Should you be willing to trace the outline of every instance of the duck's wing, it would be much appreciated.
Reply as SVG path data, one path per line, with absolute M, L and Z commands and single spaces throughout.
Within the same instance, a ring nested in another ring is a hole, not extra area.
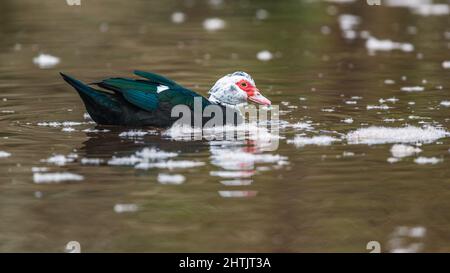
M 162 76 L 153 73 L 140 71 L 135 71 L 135 74 L 144 78 L 146 80 L 125 78 L 112 78 L 106 79 L 96 84 L 101 87 L 115 92 L 120 94 L 130 103 L 142 109 L 149 111 L 157 110 L 159 106 L 163 103 L 172 107 L 178 105 L 186 105 L 193 110 L 194 104 L 194 99 L 199 97 L 202 101 L 202 107 L 211 104 L 207 99 L 191 90 L 185 88 L 173 81 Z

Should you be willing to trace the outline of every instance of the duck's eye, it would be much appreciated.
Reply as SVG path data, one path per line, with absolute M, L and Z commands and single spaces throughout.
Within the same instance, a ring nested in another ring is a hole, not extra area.
M 245 82 L 240 85 L 243 87 L 247 87 L 247 82 L 246 84 Z

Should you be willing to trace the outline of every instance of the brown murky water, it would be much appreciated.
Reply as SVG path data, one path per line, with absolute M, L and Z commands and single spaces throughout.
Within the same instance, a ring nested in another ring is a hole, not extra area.
M 179 1 L 81 1 L 81 6 L 69 6 L 63 1 L 5 0 L 0 3 L 0 149 L 4 152 L 0 160 L 0 251 L 62 252 L 67 242 L 77 240 L 85 252 L 143 251 L 148 252 L 201 251 L 365 252 L 368 241 L 379 241 L 382 251 L 450 251 L 450 204 L 449 139 L 445 136 L 417 146 L 423 152 L 395 160 L 390 150 L 396 139 L 387 144 L 352 144 L 344 138 L 351 131 L 372 126 L 402 128 L 406 125 L 449 130 L 449 71 L 442 62 L 450 60 L 450 27 L 448 14 L 423 16 L 416 7 L 390 7 L 385 0 L 380 7 L 366 5 L 364 0 L 346 4 L 316 1 Z M 163 74 L 203 94 L 224 74 L 239 70 L 251 73 L 260 89 L 282 110 L 279 149 L 268 152 L 261 148 L 260 139 L 235 142 L 180 141 L 161 134 L 130 137 L 118 136 L 130 128 L 107 128 L 108 132 L 96 132 L 97 127 L 84 117 L 85 109 L 78 95 L 60 79 L 58 72 L 63 71 L 88 82 L 111 76 L 130 76 L 134 68 Z M 126 159 L 145 148 L 153 148 L 178 154 L 171 161 L 187 161 L 182 168 L 156 168 L 138 169 L 131 165 L 112 165 L 112 157 Z M 82 180 L 40 184 L 43 174 L 69 173 Z M 57 56 L 61 62 L 44 70 L 32 61 L 41 53 Z M 203 25 L 204 19 L 216 17 L 226 21 L 223 29 L 208 32 Z M 414 45 L 387 45 L 401 49 L 371 52 L 384 39 Z M 319 145 L 313 136 L 330 136 L 340 141 Z M 185 20 L 177 25 L 170 18 L 175 11 L 184 12 Z M 314 144 L 304 146 L 291 143 L 295 136 L 302 136 Z M 257 53 L 266 50 L 272 53 L 270 61 L 258 60 Z M 419 92 L 405 92 L 401 88 L 419 86 L 425 89 Z M 378 39 L 368 48 L 366 43 L 369 36 Z M 342 14 L 359 15 L 359 21 L 348 17 L 343 19 Z M 66 122 L 77 122 L 45 126 L 45 122 Z M 386 135 L 385 131 L 375 129 L 375 136 Z M 382 104 L 389 109 L 369 109 Z M 420 134 L 417 138 L 411 145 L 422 142 Z M 184 166 L 193 162 L 202 162 L 197 166 Z M 86 158 L 96 160 L 86 165 Z M 394 97 L 399 100 L 378 101 Z M 430 164 L 418 164 L 427 159 Z

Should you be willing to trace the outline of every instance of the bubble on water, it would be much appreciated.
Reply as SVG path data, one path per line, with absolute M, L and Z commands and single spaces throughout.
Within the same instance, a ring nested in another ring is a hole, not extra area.
M 419 157 L 415 159 L 414 162 L 421 165 L 428 164 L 433 164 L 431 165 L 437 164 L 444 161 L 443 160 L 443 159 L 438 158 L 434 157 Z
M 425 90 L 425 88 L 421 86 L 412 86 L 410 87 L 403 87 L 402 86 L 401 91 L 408 92 L 421 92 Z
M 423 151 L 419 148 L 413 146 L 401 144 L 396 144 L 391 147 L 390 151 L 393 157 L 397 158 L 401 158 L 411 156 L 418 153 L 422 152 Z
M 101 133 L 110 132 L 110 130 L 106 129 L 99 129 L 87 128 L 89 129 L 84 129 L 83 132 L 92 133 Z
M 261 61 L 268 61 L 272 59 L 273 59 L 273 55 L 270 51 L 266 50 L 264 50 L 257 53 L 257 59 Z
M 109 165 L 134 165 L 142 161 L 142 158 L 137 157 L 134 155 L 130 155 L 132 156 L 122 157 L 117 157 L 113 156 L 107 163 Z
M 381 105 L 367 105 L 366 108 L 368 110 L 387 110 L 391 108 L 393 108 L 388 106 L 388 105 L 383 104 Z
M 34 183 L 38 184 L 53 183 L 58 183 L 68 181 L 81 181 L 85 178 L 81 175 L 75 174 L 67 172 L 62 172 L 64 173 L 34 173 L 33 175 L 33 179 Z
M 153 163 L 147 162 L 142 162 L 136 165 L 135 168 L 138 169 L 161 168 L 166 169 L 189 168 L 197 167 L 202 166 L 206 164 L 203 162 L 197 161 L 181 160 L 177 161 L 171 160 L 167 160 L 169 161 L 155 162 L 151 162 Z
M 135 204 L 115 204 L 113 210 L 117 213 L 127 213 L 134 212 L 138 211 L 138 206 Z
M 300 130 L 310 130 L 314 129 L 310 122 L 296 122 L 298 123 L 284 125 L 284 127 L 289 127 Z
M 413 12 L 419 15 L 426 16 L 438 16 L 449 15 L 450 11 L 449 5 L 445 4 L 424 4 L 418 6 L 414 8 Z
M 74 154 L 71 154 L 67 156 L 58 154 L 52 156 L 47 159 L 42 159 L 41 162 L 44 162 L 52 164 L 59 166 L 63 166 L 67 164 L 68 163 L 74 162 L 76 157 Z
M 253 197 L 257 195 L 257 191 L 218 191 L 219 195 L 224 198 L 244 198 Z
M 387 85 L 392 85 L 396 83 L 395 80 L 389 79 L 387 79 L 383 82 Z
M 185 180 L 185 178 L 183 175 L 177 174 L 167 174 L 162 173 L 158 174 L 158 182 L 161 184 L 167 184 L 178 185 L 182 184 Z
M 45 167 L 32 167 L 31 170 L 33 173 L 38 172 L 46 172 L 50 169 L 49 168 Z
M 185 22 L 186 18 L 186 15 L 182 12 L 178 12 L 180 11 L 172 13 L 171 17 L 171 21 L 176 24 L 180 24 L 184 22 Z
M 260 154 L 252 153 L 241 151 L 237 149 L 230 150 L 220 149 L 212 149 L 211 162 L 213 164 L 221 167 L 227 170 L 244 170 L 253 169 L 255 164 L 260 163 L 274 163 L 287 162 L 288 157 L 275 154 Z
M 320 136 L 306 137 L 298 135 L 299 136 L 296 136 L 292 139 L 287 141 L 288 144 L 293 144 L 298 147 L 302 147 L 307 145 L 311 145 L 324 146 L 330 145 L 334 142 L 338 142 L 342 140 L 329 136 Z
M 380 40 L 374 37 L 370 37 L 366 42 L 366 48 L 368 49 L 369 53 L 373 54 L 377 52 L 378 51 L 387 51 L 398 50 L 406 52 L 410 52 L 414 51 L 414 47 L 412 44 L 408 43 L 393 42 L 393 41 L 387 39 L 385 40 Z
M 226 23 L 223 19 L 217 18 L 209 18 L 204 20 L 203 25 L 204 28 L 209 31 L 216 31 L 225 28 L 226 24 Z
M 389 157 L 387 160 L 387 162 L 392 164 L 394 163 L 396 163 L 402 160 L 399 158 L 393 157 Z
M 350 132 L 346 135 L 347 142 L 350 144 L 366 144 L 370 145 L 374 144 L 397 143 L 430 143 L 442 138 L 448 137 L 450 134 L 442 129 L 429 126 L 424 128 L 414 126 L 398 127 L 393 127 L 371 126 L 372 127 L 358 129 Z
M 352 124 L 354 122 L 353 118 L 347 118 L 343 120 L 341 120 L 341 122 L 349 124 Z
M 258 9 L 256 12 L 256 18 L 259 20 L 264 20 L 268 18 L 269 16 L 269 12 L 267 10 L 263 9 Z
M 81 164 L 86 165 L 99 165 L 104 162 L 103 161 L 103 160 L 98 158 L 82 158 L 81 160 Z
M 429 0 L 387 0 L 383 3 L 391 7 L 401 7 L 408 8 L 414 13 L 423 16 L 438 16 L 449 15 L 450 11 L 448 4 L 442 3 L 436 3 L 438 4 L 433 3 Z
M 140 138 L 150 134 L 157 134 L 157 131 L 153 130 L 149 130 L 145 131 L 141 130 L 131 130 L 129 131 L 121 132 L 119 135 L 119 137 L 126 138 Z
M 342 31 L 343 35 L 344 38 L 352 40 L 353 39 L 357 38 L 357 32 L 354 30 L 356 26 L 360 24 L 361 20 L 359 16 L 357 16 L 349 14 L 343 14 L 338 17 L 339 25 Z
M 47 54 L 41 54 L 34 58 L 33 59 L 33 63 L 37 65 L 39 68 L 44 69 L 51 68 L 55 66 L 60 63 L 60 58 Z
M 0 151 L 0 158 L 4 158 L 12 156 L 11 155 L 11 153 L 4 151 Z
M 72 127 L 65 127 L 60 131 L 67 132 L 72 132 L 77 131 Z
M 336 111 L 332 108 L 324 108 L 322 109 L 321 110 L 321 111 L 326 112 L 332 112 Z
M 161 151 L 154 148 L 145 148 L 140 151 L 136 152 L 136 155 L 144 159 L 149 159 L 153 160 L 160 159 L 165 159 L 174 157 L 178 156 L 178 153 Z
M 256 172 L 252 170 L 248 170 L 246 171 L 211 171 L 210 174 L 212 176 L 218 176 L 224 178 L 247 178 L 253 176 L 255 173 Z
M 450 107 L 450 101 L 441 101 L 440 104 L 441 105 L 445 107 Z
M 56 122 L 41 122 L 37 123 L 38 126 L 55 127 L 69 127 L 82 125 L 87 124 L 91 124 L 87 122 L 80 122 L 70 121 L 58 122 L 54 121 Z
M 450 69 L 450 61 L 445 61 L 442 63 L 442 67 L 445 69 Z
M 253 180 L 238 179 L 234 179 L 232 180 L 224 180 L 220 182 L 222 184 L 226 186 L 247 186 L 252 184 Z

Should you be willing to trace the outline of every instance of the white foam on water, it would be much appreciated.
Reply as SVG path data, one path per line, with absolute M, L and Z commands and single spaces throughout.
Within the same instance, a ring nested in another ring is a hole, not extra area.
M 180 160 L 176 161 L 172 160 L 167 160 L 169 161 L 155 162 L 152 163 L 148 162 L 142 162 L 136 165 L 135 168 L 138 169 L 145 169 L 154 168 L 169 169 L 186 168 L 190 168 L 197 167 L 205 165 L 205 163 L 203 162 L 198 161 Z
M 350 132 L 346 135 L 347 142 L 350 144 L 366 144 L 370 145 L 374 144 L 397 143 L 431 143 L 441 138 L 448 137 L 449 133 L 442 129 L 436 128 L 431 126 L 423 128 L 413 126 L 401 127 L 393 127 L 371 126 L 372 127 L 358 129 Z
M 92 133 L 101 133 L 110 132 L 110 130 L 106 129 L 99 129 L 87 128 L 89 129 L 84 129 L 83 132 Z
M 171 21 L 176 24 L 180 24 L 184 22 L 185 22 L 186 18 L 186 15 L 182 12 L 178 12 L 180 11 L 172 13 L 171 17 Z
M 32 167 L 31 170 L 33 173 L 38 172 L 46 172 L 50 169 L 49 168 L 45 167 Z
M 347 118 L 343 120 L 341 120 L 341 122 L 349 124 L 351 124 L 355 121 L 351 118 Z
M 369 37 L 366 42 L 366 48 L 368 49 L 369 53 L 375 53 L 378 51 L 386 51 L 399 50 L 405 52 L 410 52 L 414 51 L 414 47 L 412 44 L 408 43 L 393 42 L 393 41 L 387 39 L 385 40 L 380 40 L 374 37 Z
M 383 82 L 387 85 L 392 85 L 396 83 L 394 80 L 390 79 L 387 79 Z
M 289 127 L 300 130 L 310 130 L 314 129 L 310 122 L 298 122 L 293 124 L 288 124 L 284 127 Z
M 257 53 L 257 59 L 261 61 L 268 61 L 272 59 L 273 59 L 273 55 L 270 51 L 266 50 L 264 50 Z
M 399 101 L 400 100 L 394 97 L 390 98 L 384 99 L 383 98 L 379 99 L 379 101 L 381 104 L 386 102 L 395 103 Z
M 44 69 L 51 68 L 55 66 L 60 62 L 60 58 L 47 54 L 41 54 L 34 58 L 33 59 L 33 63 L 37 65 L 39 68 Z
M 367 105 L 366 108 L 368 110 L 387 110 L 393 107 L 389 107 L 388 105 L 382 104 L 384 105 Z
M 127 213 L 134 212 L 138 211 L 138 206 L 135 204 L 115 204 L 113 210 L 117 213 Z
M 219 195 L 224 198 L 244 198 L 253 197 L 257 195 L 257 191 L 218 191 Z
M 357 34 L 355 30 L 354 29 L 360 24 L 361 20 L 362 19 L 358 16 L 353 15 L 349 14 L 343 14 L 338 17 L 339 25 L 343 34 L 343 37 L 351 40 L 356 38 Z
M 219 149 L 217 150 L 211 150 L 212 153 L 211 158 L 211 163 L 215 165 L 219 166 L 227 170 L 246 170 L 253 169 L 255 164 L 260 163 L 268 163 L 287 164 L 287 157 L 279 155 L 267 154 L 258 154 L 245 152 L 237 150 L 231 150 Z
M 40 122 L 36 124 L 39 126 L 56 127 L 68 127 L 77 126 L 85 124 L 89 124 L 90 123 L 83 122 L 65 121 L 63 122 Z
M 178 153 L 161 151 L 154 148 L 145 148 L 140 151 L 136 152 L 136 154 L 137 156 L 147 160 L 151 160 L 164 159 L 170 158 L 178 156 Z
M 344 151 L 342 155 L 344 157 L 351 157 L 355 156 L 355 153 L 351 152 Z
M 159 175 L 158 173 L 158 178 L 157 178 L 159 183 L 164 184 L 180 185 L 181 184 L 185 181 L 185 177 L 183 175 L 177 174 L 172 174 L 174 175 L 161 173 Z
M 252 176 L 256 173 L 254 171 L 250 170 L 248 171 L 211 171 L 210 174 L 212 176 L 216 176 L 224 178 L 247 178 Z
M 67 172 L 62 172 L 64 173 L 34 173 L 33 175 L 33 179 L 34 183 L 38 184 L 53 183 L 58 183 L 68 181 L 80 181 L 84 179 L 84 177 L 80 175 Z
M 289 140 L 286 142 L 289 144 L 293 144 L 298 147 L 302 147 L 307 145 L 311 145 L 324 146 L 330 145 L 334 142 L 338 142 L 342 140 L 329 136 L 319 136 L 307 137 L 301 136 L 297 136 L 293 138 L 295 139 Z
M 387 162 L 392 163 L 390 164 L 396 163 L 402 160 L 400 159 L 402 158 L 393 157 L 389 157 L 387 160 Z
M 450 101 L 441 101 L 440 104 L 441 105 L 445 107 L 450 107 Z
M 263 9 L 258 9 L 256 12 L 256 18 L 259 20 L 264 20 L 268 18 L 270 14 L 269 13 L 267 10 Z
M 70 132 L 77 131 L 72 127 L 65 127 L 60 131 L 66 132 Z
M 58 154 L 52 156 L 47 159 L 42 159 L 41 162 L 44 162 L 52 164 L 59 166 L 63 166 L 66 164 L 74 161 L 76 157 L 71 155 L 67 156 Z
M 216 31 L 225 28 L 226 24 L 226 23 L 223 19 L 217 18 L 208 18 L 203 21 L 203 27 L 208 31 Z
M 425 88 L 421 86 L 413 86 L 411 87 L 403 87 L 402 86 L 401 91 L 408 92 L 421 92 L 425 90 Z
M 442 63 L 442 67 L 445 69 L 450 69 L 450 61 L 445 61 Z
M 428 164 L 433 164 L 431 165 L 437 164 L 444 161 L 443 160 L 443 159 L 438 158 L 434 157 L 419 157 L 415 159 L 414 162 L 421 165 Z
M 418 153 L 422 152 L 423 151 L 419 148 L 413 146 L 401 144 L 396 144 L 391 147 L 390 151 L 393 157 L 397 158 L 401 158 L 411 156 Z
M 423 16 L 440 16 L 449 15 L 450 11 L 449 5 L 445 4 L 424 4 L 416 7 L 413 10 L 414 13 Z
M 117 157 L 113 156 L 107 163 L 109 165 L 122 165 L 127 166 L 134 165 L 141 162 L 142 160 L 143 159 L 134 155 L 130 155 L 132 156 L 122 157 Z
M 82 158 L 81 160 L 81 164 L 86 165 L 101 165 L 99 164 L 103 163 L 103 159 L 95 158 Z
M 0 151 L 0 158 L 4 158 L 12 156 L 11 155 L 11 153 L 4 151 Z
M 142 137 L 149 134 L 149 132 L 140 130 L 132 130 L 128 131 L 122 132 L 119 134 L 119 137 L 128 138 L 133 138 Z
M 387 0 L 382 4 L 392 7 L 399 7 L 408 8 L 415 14 L 422 16 L 438 16 L 449 15 L 450 11 L 449 5 L 444 3 L 434 3 L 430 0 Z
M 226 186 L 247 186 L 252 184 L 253 180 L 233 179 L 235 180 L 224 180 L 220 182 L 222 184 Z
M 272 125 L 264 126 L 259 126 L 253 123 L 245 123 L 237 126 L 229 125 L 212 127 L 203 129 L 195 127 L 179 125 L 174 125 L 162 133 L 162 136 L 179 141 L 189 141 L 205 139 L 210 140 L 214 139 L 219 140 L 227 139 L 230 133 L 233 140 L 241 140 L 245 139 L 258 140 L 265 140 L 269 141 L 272 139 L 278 139 L 281 137 L 276 134 L 272 134 L 268 128 L 272 128 Z M 233 135 L 237 133 L 237 136 Z

